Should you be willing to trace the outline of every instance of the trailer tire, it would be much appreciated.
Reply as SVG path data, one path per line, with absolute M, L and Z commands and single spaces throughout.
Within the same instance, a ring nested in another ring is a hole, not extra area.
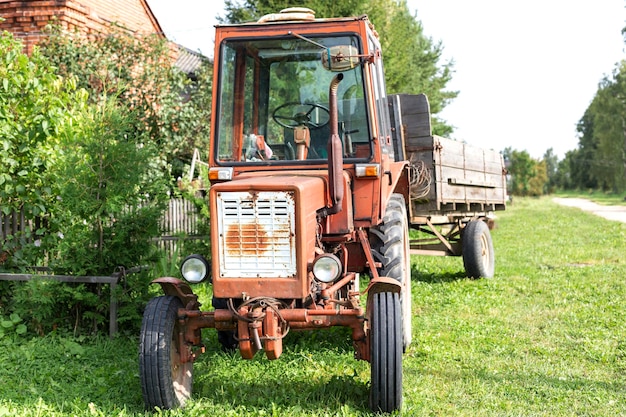
M 489 228 L 485 222 L 481 220 L 469 221 L 463 230 L 462 237 L 462 253 L 464 266 L 467 276 L 473 278 L 481 278 L 479 277 L 489 278 L 493 277 L 495 264 L 493 243 L 490 233 Z
M 228 352 L 232 352 L 238 349 L 238 342 L 234 331 L 228 330 L 217 330 L 218 341 L 221 346 L 223 351 Z M 228 309 L 228 300 L 223 298 L 219 298 L 213 297 L 212 302 L 214 309 Z
M 399 294 L 390 292 L 380 292 L 372 295 L 371 311 L 368 315 L 370 319 L 370 325 L 369 338 L 371 371 L 370 408 L 375 412 L 390 413 L 401 409 L 402 403 L 402 317 Z
M 147 305 L 143 317 L 140 335 L 139 360 L 139 367 L 143 398 L 147 409 L 151 410 L 157 407 L 161 409 L 171 409 L 184 406 L 186 401 L 191 397 L 193 380 L 193 362 L 181 363 L 180 358 L 178 310 L 184 306 L 177 297 L 168 295 L 153 298 Z
M 400 194 L 392 194 L 388 203 L 382 223 L 370 229 L 370 244 L 375 262 L 381 263 L 382 267 L 378 269 L 378 275 L 393 278 L 402 284 L 401 298 L 403 339 L 403 349 L 405 353 L 412 340 L 412 306 L 411 283 L 410 251 L 408 225 L 408 219 L 404 196 Z

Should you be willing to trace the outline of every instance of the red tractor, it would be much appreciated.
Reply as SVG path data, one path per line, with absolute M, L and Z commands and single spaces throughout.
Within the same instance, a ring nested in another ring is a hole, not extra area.
M 262 349 L 270 360 L 281 357 L 284 337 L 289 330 L 312 330 L 339 326 L 350 327 L 356 358 L 371 363 L 370 407 L 375 411 L 392 412 L 402 407 L 402 355 L 411 342 L 411 292 L 409 228 L 420 229 L 439 241 L 434 243 L 415 242 L 414 250 L 464 256 L 469 275 L 486 276 L 493 274 L 493 248 L 486 221 L 491 210 L 503 207 L 502 166 L 496 167 L 496 187 L 483 184 L 451 184 L 460 188 L 497 189 L 495 200 L 482 196 L 476 202 L 463 196 L 445 202 L 438 198 L 437 164 L 433 156 L 441 138 L 428 134 L 430 163 L 416 165 L 406 154 L 419 154 L 408 132 L 415 103 L 428 107 L 425 96 L 386 96 L 380 41 L 367 17 L 316 19 L 311 10 L 296 8 L 263 17 L 259 22 L 216 27 L 212 133 L 209 162 L 211 234 L 211 261 L 195 254 L 183 261 L 182 272 L 185 281 L 167 277 L 156 279 L 165 294 L 150 301 L 145 310 L 140 343 L 140 374 L 146 407 L 172 408 L 182 406 L 192 393 L 193 362 L 203 350 L 201 329 L 214 327 L 224 348 L 239 350 L 243 358 L 249 359 Z M 213 286 L 213 310 L 202 310 L 191 286 L 205 281 Z M 423 192 L 419 201 L 412 200 L 414 190 L 432 184 L 434 198 Z M 419 168 L 429 171 L 429 184 L 419 183 Z M 471 243 L 462 240 L 467 225 L 472 229 Z M 359 285 L 361 274 L 368 276 L 367 285 Z

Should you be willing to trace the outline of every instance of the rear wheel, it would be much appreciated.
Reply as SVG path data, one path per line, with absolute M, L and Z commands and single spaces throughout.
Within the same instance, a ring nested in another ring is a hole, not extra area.
M 371 373 L 370 406 L 373 411 L 389 413 L 401 409 L 402 401 L 402 324 L 401 307 L 398 293 L 381 292 L 373 295 L 370 307 L 370 329 L 369 334 Z
M 493 277 L 495 261 L 494 250 L 489 228 L 485 222 L 481 220 L 469 221 L 463 230 L 462 239 L 462 253 L 464 266 L 467 276 L 473 278 L 481 278 L 479 277 L 489 278 Z
M 139 363 L 142 391 L 145 404 L 148 409 L 158 407 L 162 409 L 170 409 L 183 406 L 191 396 L 193 377 L 193 362 L 181 363 L 181 349 L 187 348 L 179 345 L 179 334 L 178 309 L 183 307 L 182 302 L 175 296 L 161 296 L 152 299 L 147 305 L 144 313 L 140 335 Z

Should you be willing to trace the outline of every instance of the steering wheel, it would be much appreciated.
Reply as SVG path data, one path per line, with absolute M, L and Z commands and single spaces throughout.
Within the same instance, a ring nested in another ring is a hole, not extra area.
M 329 122 L 330 117 L 329 110 L 320 104 L 310 103 L 288 102 L 278 107 L 273 111 L 272 116 L 273 120 L 281 126 L 286 128 L 293 129 L 299 126 L 306 126 L 312 129 L 318 129 L 326 126 Z M 316 121 L 311 121 L 311 116 L 316 109 L 322 110 L 316 114 Z

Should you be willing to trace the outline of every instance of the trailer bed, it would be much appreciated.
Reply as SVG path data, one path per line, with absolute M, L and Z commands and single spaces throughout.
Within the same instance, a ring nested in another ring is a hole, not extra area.
M 421 223 L 424 216 L 433 219 L 440 217 L 484 217 L 495 211 L 505 209 L 507 197 L 506 188 L 506 171 L 503 159 L 499 152 L 480 148 L 432 134 L 429 105 L 426 95 L 416 95 L 400 94 L 390 96 L 390 104 L 395 130 L 398 135 L 395 140 L 397 157 L 410 161 L 410 216 L 413 222 Z

